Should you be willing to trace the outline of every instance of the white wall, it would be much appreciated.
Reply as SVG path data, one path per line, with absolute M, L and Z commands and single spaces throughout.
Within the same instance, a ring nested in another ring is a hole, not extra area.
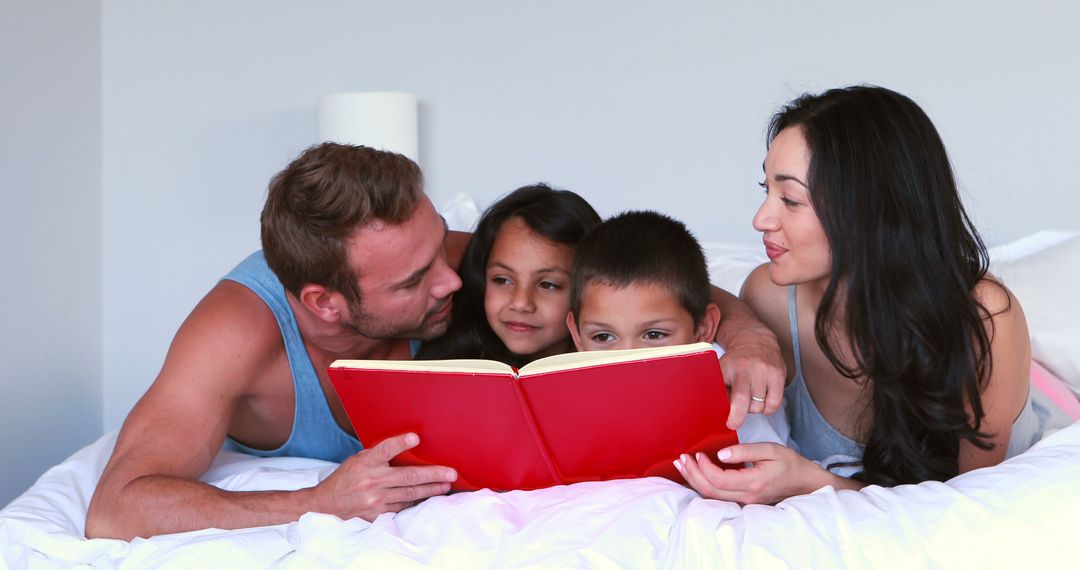
M 689 0 L 680 2 L 318 1 L 105 0 L 103 12 L 104 152 L 104 428 L 114 429 L 156 374 L 174 330 L 206 290 L 241 257 L 258 246 L 258 217 L 268 179 L 304 148 L 316 140 L 316 99 L 322 93 L 352 90 L 406 90 L 421 100 L 421 162 L 437 204 L 466 191 L 485 203 L 519 185 L 542 180 L 580 192 L 605 215 L 630 207 L 662 209 L 687 221 L 702 240 L 757 242 L 749 222 L 759 200 L 764 125 L 777 106 L 800 92 L 859 82 L 879 83 L 907 93 L 924 105 L 946 139 L 977 222 L 993 244 L 1042 228 L 1078 228 L 1075 165 L 1080 164 L 1080 120 L 1076 108 L 1079 4 L 1062 2 L 992 3 L 974 1 L 887 3 L 785 1 L 746 3 Z
M 0 266 L 3 272 L 0 300 L 0 436 L 0 507 L 31 485 L 44 470 L 102 434 L 101 111 L 100 2 L 69 0 L 45 2 L 6 2 L 0 5 L 0 98 L 0 177 L 3 199 L 0 209 Z

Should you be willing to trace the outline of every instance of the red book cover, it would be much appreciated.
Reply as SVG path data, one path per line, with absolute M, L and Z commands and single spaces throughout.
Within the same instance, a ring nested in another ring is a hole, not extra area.
M 655 476 L 684 482 L 671 462 L 683 453 L 712 453 L 738 442 L 736 433 L 726 427 L 728 400 L 716 354 L 707 342 L 690 345 L 629 350 L 571 353 L 538 360 L 517 371 L 501 362 L 469 360 L 433 361 L 336 361 L 329 369 L 330 378 L 362 444 L 369 448 L 385 438 L 407 432 L 419 433 L 421 444 L 395 458 L 395 465 L 442 465 L 455 468 L 459 474 L 454 490 L 499 490 L 530 489 L 586 481 Z

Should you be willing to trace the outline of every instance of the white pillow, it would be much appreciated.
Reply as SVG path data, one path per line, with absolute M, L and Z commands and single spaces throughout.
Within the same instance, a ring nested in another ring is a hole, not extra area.
M 708 265 L 710 280 L 712 284 L 734 295 L 738 296 L 741 286 L 752 270 L 767 260 L 763 245 L 743 245 L 709 242 L 704 242 L 702 246 Z
M 1032 356 L 1069 386 L 1073 393 L 1080 397 L 1080 299 L 1076 292 L 1080 277 L 1080 235 L 1015 260 L 992 262 L 991 269 L 1012 291 L 1019 300 L 1027 318 L 1032 342 Z
M 438 211 L 445 219 L 450 230 L 468 232 L 474 231 L 481 214 L 478 206 L 474 199 L 468 195 L 463 193 L 459 193 Z
M 1010 242 L 998 245 L 989 249 L 989 255 L 992 263 L 1012 262 L 1042 250 L 1059 244 L 1080 235 L 1079 231 L 1047 230 L 1042 230 Z

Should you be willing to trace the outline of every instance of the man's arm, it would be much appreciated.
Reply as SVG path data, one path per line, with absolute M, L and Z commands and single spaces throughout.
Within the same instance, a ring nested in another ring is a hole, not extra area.
M 458 270 L 465 250 L 472 236 L 471 233 L 456 231 L 449 231 L 444 245 L 447 255 L 448 264 L 456 271 Z
M 417 500 L 447 491 L 455 473 L 447 468 L 395 468 L 387 465 L 390 458 L 418 442 L 415 435 L 395 437 L 350 458 L 332 475 L 315 487 L 292 492 L 227 492 L 197 481 L 218 454 L 240 402 L 249 396 L 280 350 L 280 334 L 271 313 L 248 290 L 226 281 L 213 289 L 199 304 L 178 331 L 157 379 L 127 418 L 89 506 L 86 527 L 87 537 L 131 538 L 212 527 L 228 529 L 289 522 L 310 511 L 328 512 L 347 518 L 358 516 L 371 519 L 383 512 L 400 510 Z
M 748 412 L 772 414 L 780 408 L 786 376 L 786 367 L 776 337 L 770 329 L 760 321 L 749 306 L 738 298 L 719 288 L 712 286 L 711 299 L 721 309 L 721 320 L 714 340 L 726 350 L 720 361 L 723 373 L 731 387 L 731 408 L 728 419 L 728 426 L 733 429 L 741 426 Z M 764 403 L 752 400 L 751 395 L 765 399 Z

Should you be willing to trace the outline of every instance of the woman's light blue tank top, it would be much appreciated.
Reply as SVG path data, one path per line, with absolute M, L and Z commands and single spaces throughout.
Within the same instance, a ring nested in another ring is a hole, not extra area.
M 227 437 L 226 444 L 231 449 L 262 457 L 288 456 L 313 458 L 338 462 L 361 450 L 362 446 L 358 439 L 344 431 L 335 421 L 315 370 L 302 339 L 292 310 L 287 301 L 283 286 L 267 265 L 262 252 L 258 251 L 250 255 L 223 278 L 243 285 L 258 295 L 272 311 L 280 328 L 294 383 L 295 401 L 293 427 L 289 438 L 282 446 L 272 450 L 254 449 Z
M 839 432 L 823 417 L 810 396 L 802 373 L 796 302 L 796 285 L 788 287 L 788 304 L 795 373 L 784 393 L 785 411 L 790 427 L 790 438 L 793 446 L 806 458 L 819 462 L 831 457 L 844 456 L 862 460 L 864 446 Z M 1040 439 L 1046 430 L 1068 425 L 1068 418 L 1039 391 L 1029 387 L 1029 396 L 1020 414 L 1013 423 L 1006 459 L 1024 452 Z

